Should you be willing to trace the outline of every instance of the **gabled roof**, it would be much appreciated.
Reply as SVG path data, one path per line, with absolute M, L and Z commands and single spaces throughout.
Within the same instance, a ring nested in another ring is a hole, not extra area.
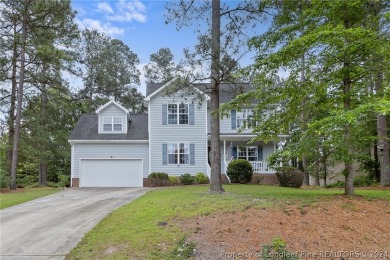
M 220 103 L 225 103 L 231 100 L 236 96 L 239 94 L 245 93 L 253 89 L 253 87 L 248 83 L 231 84 L 229 83 L 220 83 Z M 148 83 L 146 89 L 146 93 L 147 97 L 152 97 L 157 94 L 161 91 L 166 87 L 168 83 L 164 84 Z M 211 88 L 210 90 L 211 84 L 209 83 L 200 83 L 194 85 L 196 89 L 201 91 L 208 96 L 210 96 Z
M 159 83 L 147 83 L 146 86 L 146 97 L 147 97 L 158 89 L 162 87 L 165 84 Z
M 166 88 L 171 85 L 172 85 L 173 82 L 179 80 L 179 78 L 175 78 L 164 84 L 155 84 L 147 85 L 147 93 L 150 93 L 145 99 L 146 102 L 149 102 L 152 97 L 153 97 L 164 90 Z M 194 89 L 202 95 L 205 95 L 207 100 L 209 99 L 209 96 L 197 88 L 195 87 Z
M 116 101 L 112 100 L 108 102 L 102 106 L 98 109 L 97 108 L 96 113 L 99 113 L 108 107 L 112 104 L 114 104 L 115 105 L 126 113 L 129 113 L 129 111 L 118 103 Z
M 77 124 L 73 130 L 69 138 L 69 141 L 94 140 L 133 140 L 148 140 L 148 114 L 132 114 L 130 123 L 128 121 L 128 127 L 127 134 L 98 134 L 98 114 L 82 114 Z

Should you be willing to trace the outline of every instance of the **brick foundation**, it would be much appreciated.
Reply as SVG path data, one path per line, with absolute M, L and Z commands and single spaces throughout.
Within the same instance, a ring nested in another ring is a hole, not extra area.
M 274 185 L 279 185 L 279 182 L 275 174 L 259 174 L 255 173 L 252 178 L 251 183 L 259 184 Z M 153 187 L 149 179 L 147 178 L 143 178 L 143 186 L 146 187 Z M 225 174 L 221 174 L 221 178 L 222 184 L 229 184 L 229 182 Z M 77 178 L 74 179 L 72 179 L 73 187 L 76 187 L 74 182 L 76 179 L 77 186 L 77 188 L 79 183 Z
M 72 187 L 79 187 L 79 178 L 72 178 Z
M 279 182 L 275 174 L 259 174 L 255 173 L 253 175 L 251 183 L 265 184 L 270 185 L 279 185 Z
M 147 178 L 143 178 L 143 187 L 152 187 L 150 180 Z

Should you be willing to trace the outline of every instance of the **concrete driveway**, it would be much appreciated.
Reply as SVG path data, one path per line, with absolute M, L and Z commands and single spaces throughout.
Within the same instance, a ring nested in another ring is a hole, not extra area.
M 108 214 L 115 209 L 127 203 L 144 194 L 149 188 L 74 188 L 65 190 L 55 194 L 4 209 L 0 211 L 0 230 L 1 234 L 0 247 L 0 259 L 62 259 L 72 248 L 76 246 L 83 236 Z

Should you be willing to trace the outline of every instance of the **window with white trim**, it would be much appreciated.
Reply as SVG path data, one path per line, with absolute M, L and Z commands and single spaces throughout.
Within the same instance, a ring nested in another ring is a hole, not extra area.
M 106 132 L 121 132 L 123 129 L 123 121 L 124 123 L 123 117 L 119 116 L 104 116 L 103 119 L 103 131 Z
M 189 108 L 188 104 L 181 103 L 179 104 L 168 104 L 167 108 L 168 124 L 188 124 L 189 122 Z
M 168 124 L 177 124 L 177 104 L 168 104 Z
M 189 144 L 187 143 L 168 143 L 167 151 L 168 155 L 168 164 L 188 164 L 190 163 L 189 158 L 189 152 L 190 154 L 189 148 Z
M 243 146 L 245 147 L 239 146 L 241 147 L 237 147 L 237 158 L 240 159 L 244 159 L 248 161 L 258 161 L 258 147 L 254 146 Z
M 241 128 L 246 129 L 250 128 L 256 125 L 255 121 L 253 121 L 253 109 L 242 109 L 241 111 L 237 111 L 236 116 L 236 122 L 237 128 Z

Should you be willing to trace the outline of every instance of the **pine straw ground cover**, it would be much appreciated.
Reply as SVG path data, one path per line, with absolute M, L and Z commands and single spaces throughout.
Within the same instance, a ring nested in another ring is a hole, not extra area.
M 193 186 L 166 188 L 151 191 L 129 204 L 113 212 L 93 229 L 66 258 L 71 259 L 185 259 L 186 253 L 194 259 L 252 259 L 259 258 L 263 245 L 270 244 L 276 236 L 286 242 L 288 251 L 295 253 L 301 259 L 342 259 L 390 259 L 390 189 L 366 190 L 357 190 L 357 197 L 346 197 L 341 195 L 343 191 L 332 189 L 296 189 L 255 185 L 226 185 L 226 194 L 207 194 L 208 186 Z

